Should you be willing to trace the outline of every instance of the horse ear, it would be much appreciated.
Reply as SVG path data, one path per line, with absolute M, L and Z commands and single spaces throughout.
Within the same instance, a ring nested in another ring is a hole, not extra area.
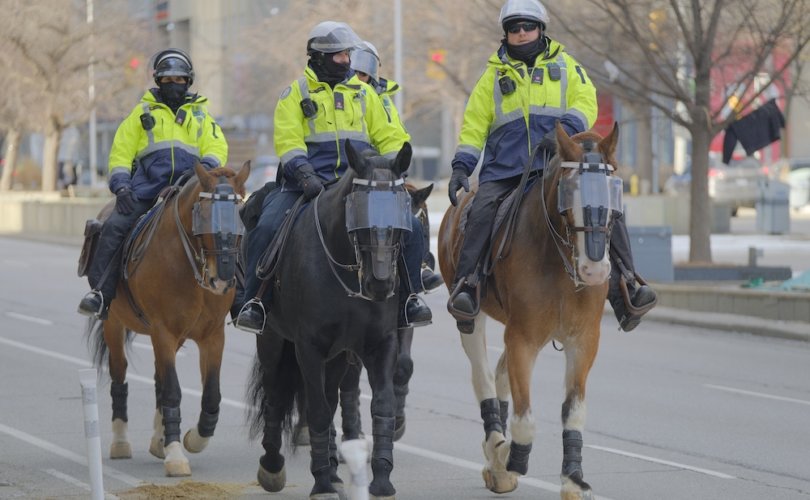
M 352 145 L 349 139 L 344 140 L 345 151 L 346 150 L 349 167 L 359 173 L 358 169 L 363 163 L 362 159 L 356 150 Z
M 205 168 L 201 163 L 197 162 L 194 167 L 195 172 L 200 182 L 201 186 L 204 191 L 211 191 L 215 182 L 213 178 L 209 172 Z
M 249 159 L 242 166 L 238 172 L 235 178 L 235 184 L 236 190 L 240 194 L 244 196 L 245 192 L 245 187 L 244 185 L 250 173 L 251 169 L 251 163 Z
M 413 206 L 419 206 L 424 203 L 431 193 L 434 186 L 435 185 L 431 184 L 424 188 L 415 190 L 411 193 L 412 203 Z
M 618 144 L 619 128 L 618 123 L 614 122 L 613 128 L 610 134 L 599 142 L 599 147 L 603 152 L 606 157 L 612 157 L 615 153 Z
M 576 143 L 572 141 L 567 133 L 558 120 L 555 129 L 558 146 L 558 155 L 561 158 L 567 158 L 572 159 L 578 157 L 577 147 Z
M 412 157 L 413 152 L 412 147 L 409 142 L 405 142 L 397 155 L 395 161 L 395 165 L 397 168 L 400 175 L 408 170 Z

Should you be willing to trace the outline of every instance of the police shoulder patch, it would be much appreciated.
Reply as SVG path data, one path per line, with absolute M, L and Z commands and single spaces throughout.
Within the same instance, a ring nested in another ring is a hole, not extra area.
M 287 97 L 290 93 L 292 89 L 292 87 L 291 86 L 287 86 L 282 92 L 279 97 L 279 99 L 283 99 Z

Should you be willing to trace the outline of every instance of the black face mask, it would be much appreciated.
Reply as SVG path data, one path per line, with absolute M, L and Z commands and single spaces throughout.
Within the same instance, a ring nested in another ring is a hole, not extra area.
M 171 108 L 175 112 L 185 102 L 185 98 L 188 85 L 184 83 L 178 83 L 168 82 L 168 83 L 159 83 L 160 96 L 163 102 Z
M 310 66 L 313 70 L 318 78 L 318 80 L 328 84 L 333 87 L 338 83 L 344 80 L 350 69 L 350 63 L 338 63 L 334 61 L 332 54 L 322 54 L 318 58 L 314 54 L 310 59 Z
M 505 43 L 507 53 L 511 57 L 527 64 L 527 66 L 533 66 L 535 60 L 538 55 L 545 50 L 546 46 L 545 37 L 541 36 L 537 40 L 520 45 L 513 45 Z

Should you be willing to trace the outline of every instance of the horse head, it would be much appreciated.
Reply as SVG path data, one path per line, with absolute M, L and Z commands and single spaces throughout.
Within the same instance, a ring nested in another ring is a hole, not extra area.
M 618 139 L 618 125 L 614 124 L 611 134 L 604 138 L 592 131 L 584 132 L 569 137 L 559 122 L 556 127 L 557 156 L 551 164 L 552 168 L 557 168 L 557 211 L 562 217 L 566 243 L 572 249 L 575 273 L 572 277 L 576 283 L 590 286 L 603 284 L 610 276 L 609 241 L 614 216 L 622 210 L 622 180 L 613 174 L 616 163 L 615 153 Z M 551 214 L 552 207 L 546 207 Z
M 346 147 L 349 166 L 351 170 L 351 191 L 346 197 L 346 227 L 354 247 L 359 269 L 360 292 L 363 297 L 377 301 L 391 297 L 397 288 L 397 263 L 402 232 L 411 230 L 411 198 L 406 190 L 402 174 L 409 166 L 412 154 L 412 147 L 406 142 L 395 158 L 359 154 L 347 140 Z
M 199 182 L 192 213 L 192 234 L 196 237 L 199 247 L 199 255 L 194 249 L 195 259 L 202 268 L 199 274 L 195 271 L 200 285 L 218 294 L 224 294 L 235 285 L 236 261 L 244 228 L 238 213 L 245 194 L 244 184 L 250 172 L 250 162 L 246 162 L 238 173 L 228 168 L 219 168 L 209 171 L 199 163 L 195 165 L 195 172 Z

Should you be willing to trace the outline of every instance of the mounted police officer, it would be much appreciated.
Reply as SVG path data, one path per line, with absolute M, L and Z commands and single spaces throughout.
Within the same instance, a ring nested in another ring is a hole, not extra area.
M 92 290 L 80 302 L 77 312 L 89 316 L 98 315 L 104 318 L 114 297 L 121 269 L 120 250 L 127 235 L 139 217 L 153 206 L 161 190 L 199 162 L 210 169 L 226 165 L 228 148 L 222 131 L 207 110 L 207 98 L 187 91 L 194 81 L 194 71 L 190 57 L 179 49 L 165 49 L 153 57 L 153 76 L 156 87 L 146 92 L 139 103 L 118 127 L 109 157 L 109 187 L 116 197 L 115 207 L 109 219 L 104 223 L 96 253 L 89 268 L 88 277 Z
M 361 41 L 346 23 L 327 21 L 315 26 L 309 34 L 307 44 L 308 64 L 303 76 L 294 82 L 282 92 L 274 113 L 274 144 L 283 168 L 282 187 L 269 193 L 264 200 L 261 215 L 248 240 L 244 298 L 253 298 L 242 309 L 234 323 L 238 328 L 255 333 L 261 332 L 265 319 L 264 303 L 269 299 L 269 291 L 259 300 L 254 298 L 260 290 L 260 281 L 255 272 L 259 259 L 276 234 L 287 212 L 302 194 L 307 201 L 318 195 L 327 181 L 338 178 L 347 170 L 347 157 L 342 143 L 348 139 L 358 151 L 374 150 L 383 155 L 393 157 L 410 137 L 404 129 L 391 123 L 380 101 L 373 90 L 350 73 L 350 53 Z M 419 289 L 419 272 L 424 252 L 420 224 L 415 223 L 403 242 L 403 252 L 411 283 L 411 293 L 403 312 L 406 322 L 415 325 L 428 323 L 433 318 L 430 309 L 414 295 Z
M 398 83 L 378 76 L 378 70 L 381 65 L 381 61 L 377 49 L 371 42 L 364 41 L 352 51 L 350 67 L 361 81 L 368 84 L 374 89 L 381 100 L 390 122 L 405 130 L 392 96 L 399 92 L 401 88 Z M 432 290 L 443 284 L 441 276 L 433 271 L 428 265 L 423 263 L 421 278 L 425 290 Z M 430 256 L 429 232 L 425 232 L 423 236 L 425 240 L 425 261 L 429 258 L 435 263 L 435 259 Z
M 565 49 L 563 45 L 544 34 L 550 20 L 545 8 L 538 0 L 507 0 L 501 10 L 499 20 L 505 34 L 500 47 L 488 60 L 487 68 L 473 90 L 467 104 L 448 189 L 451 203 L 456 206 L 458 189 L 469 191 L 468 177 L 472 174 L 483 151 L 478 190 L 470 208 L 452 290 L 461 289 L 448 304 L 448 311 L 472 314 L 477 310 L 475 289 L 470 283 L 477 283 L 480 272 L 479 263 L 488 247 L 497 209 L 504 197 L 516 187 L 533 150 L 539 146 L 547 153 L 536 155 L 532 170 L 543 170 L 544 163 L 555 151 L 554 127 L 558 120 L 569 136 L 590 129 L 597 117 L 596 90 L 584 69 Z M 642 315 L 656 304 L 656 294 L 649 286 L 637 284 L 624 218 L 617 218 L 611 236 L 611 255 L 612 267 L 608 297 L 623 330 L 629 331 L 637 326 Z M 472 333 L 472 321 L 457 318 L 460 331 Z M 626 285 L 629 305 L 623 300 L 622 283 Z

